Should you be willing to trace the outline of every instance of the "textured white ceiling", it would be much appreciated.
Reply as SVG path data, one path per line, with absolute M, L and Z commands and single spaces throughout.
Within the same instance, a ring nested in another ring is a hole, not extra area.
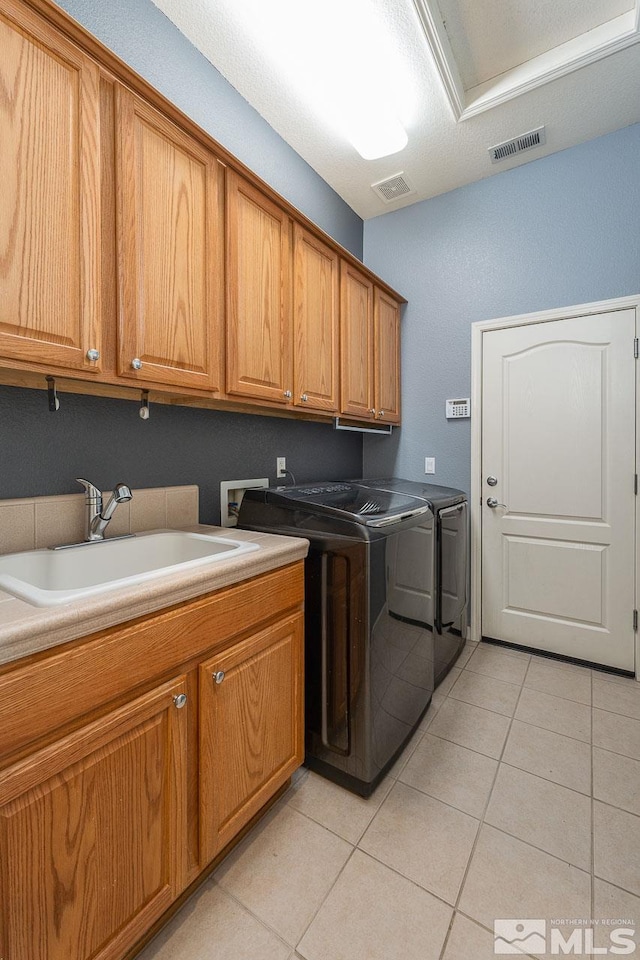
M 332 123 L 311 112 L 294 80 L 266 45 L 250 37 L 243 15 L 243 0 L 153 0 L 173 22 L 301 156 L 365 219 L 405 206 L 640 121 L 640 44 L 635 44 L 463 121 L 456 122 L 412 0 L 372 0 L 373 14 L 382 23 L 390 45 L 390 55 L 379 64 L 391 87 L 399 72 L 407 74 L 404 95 L 394 95 L 410 142 L 398 154 L 373 161 L 363 160 Z M 439 0 L 460 73 L 469 83 L 486 74 L 491 75 L 568 38 L 630 9 L 630 0 Z M 546 145 L 493 166 L 486 151 L 490 146 L 545 124 Z M 386 205 L 371 188 L 372 184 L 403 171 L 415 193 Z M 322 17 L 327 15 L 324 0 L 302 0 Z M 323 48 L 325 71 L 331 71 L 333 50 Z M 313 30 L 298 38 L 301 46 L 314 43 Z M 395 56 L 402 58 L 403 70 L 389 68 Z M 352 38 L 354 47 L 362 40 L 357 35 Z M 343 26 L 337 17 L 336 32 Z

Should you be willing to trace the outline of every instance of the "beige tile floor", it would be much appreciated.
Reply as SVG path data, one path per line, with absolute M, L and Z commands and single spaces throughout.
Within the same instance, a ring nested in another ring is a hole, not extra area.
M 494 918 L 628 919 L 637 925 L 637 954 L 640 959 L 640 683 L 490 645 L 467 645 L 457 665 L 437 691 L 421 727 L 388 777 L 366 801 L 303 769 L 283 798 L 139 957 L 144 960 L 488 960 L 493 957 Z M 609 944 L 608 929 L 595 925 L 595 946 Z

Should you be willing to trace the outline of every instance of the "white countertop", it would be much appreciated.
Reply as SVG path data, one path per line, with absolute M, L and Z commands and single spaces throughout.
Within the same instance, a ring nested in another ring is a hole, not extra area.
M 226 536 L 236 540 L 257 542 L 260 550 L 227 559 L 220 559 L 210 565 L 161 576 L 141 584 L 54 607 L 37 607 L 0 591 L 0 664 L 4 664 L 98 631 L 243 581 L 304 558 L 309 547 L 308 540 L 229 528 L 197 525 L 184 528 L 188 531 Z

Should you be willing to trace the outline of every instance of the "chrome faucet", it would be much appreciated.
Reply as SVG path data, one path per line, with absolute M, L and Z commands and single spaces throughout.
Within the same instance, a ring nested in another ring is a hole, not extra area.
M 94 485 L 85 479 L 77 478 L 77 482 L 83 486 L 86 492 L 86 527 L 85 542 L 94 542 L 104 540 L 104 533 L 119 503 L 130 501 L 132 497 L 132 493 L 129 487 L 123 483 L 117 483 L 103 512 L 103 499 L 101 491 Z

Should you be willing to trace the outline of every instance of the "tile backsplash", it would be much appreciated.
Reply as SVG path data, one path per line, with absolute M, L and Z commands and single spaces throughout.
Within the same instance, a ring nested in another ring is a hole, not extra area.
M 85 495 L 77 494 L 33 498 L 0 500 L 0 554 L 78 542 L 84 539 L 85 527 Z M 199 522 L 199 487 L 195 485 L 134 489 L 132 500 L 119 505 L 107 529 L 107 538 L 124 534 L 159 528 L 178 528 L 192 526 Z M 106 490 L 103 495 L 105 506 L 111 494 Z

